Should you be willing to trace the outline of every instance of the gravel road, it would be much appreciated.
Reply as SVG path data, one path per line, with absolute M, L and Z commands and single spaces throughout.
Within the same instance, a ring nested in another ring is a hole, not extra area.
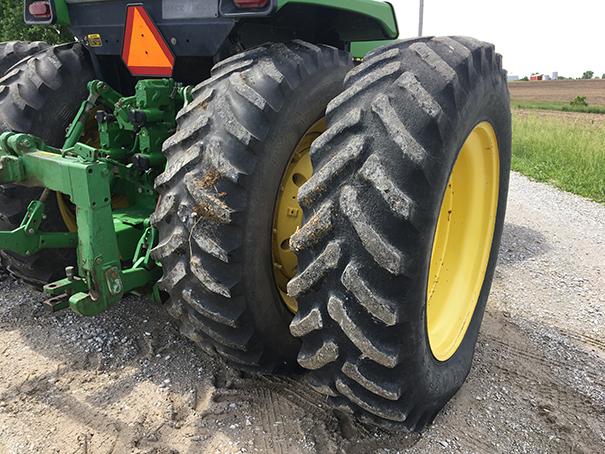
M 68 312 L 49 314 L 39 304 L 43 297 L 5 276 L 0 284 L 0 453 L 119 453 L 124 452 L 235 453 L 270 452 L 289 453 L 504 452 L 605 452 L 605 207 L 516 175 L 512 176 L 510 202 L 500 260 L 473 367 L 467 383 L 424 435 L 390 434 L 368 428 L 328 410 L 319 395 L 308 389 L 301 378 L 256 378 L 238 373 L 195 349 L 191 343 L 180 338 L 161 308 L 134 297 L 98 318 L 85 319 Z

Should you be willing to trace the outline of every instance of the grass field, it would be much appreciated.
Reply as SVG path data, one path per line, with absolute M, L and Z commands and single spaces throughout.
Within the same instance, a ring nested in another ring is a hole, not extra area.
M 605 115 L 600 115 L 532 110 L 513 109 L 513 169 L 539 181 L 547 182 L 561 189 L 587 197 L 601 203 L 605 203 Z
M 596 114 L 605 114 L 605 106 L 595 105 L 582 106 L 572 105 L 568 102 L 558 102 L 550 101 L 552 102 L 536 101 L 511 101 L 512 108 L 523 109 L 544 110 L 568 112 L 593 113 Z

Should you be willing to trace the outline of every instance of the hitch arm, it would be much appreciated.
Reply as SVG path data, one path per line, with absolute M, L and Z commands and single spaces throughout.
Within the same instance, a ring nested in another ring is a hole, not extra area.
M 28 256 L 34 254 L 42 249 L 50 249 L 73 248 L 77 247 L 77 235 L 73 233 L 54 232 L 44 233 L 37 232 L 33 233 L 28 233 L 24 227 L 20 227 L 12 231 L 4 231 L 0 232 L 0 250 L 10 251 L 23 256 Z
M 28 256 L 37 252 L 42 249 L 61 248 L 75 248 L 77 245 L 77 235 L 73 233 L 55 232 L 39 232 L 40 226 L 44 218 L 44 202 L 48 195 L 48 190 L 45 190 L 39 200 L 35 200 L 31 202 L 27 209 L 26 215 L 18 228 L 12 231 L 0 231 L 0 250 L 7 250 L 23 256 Z

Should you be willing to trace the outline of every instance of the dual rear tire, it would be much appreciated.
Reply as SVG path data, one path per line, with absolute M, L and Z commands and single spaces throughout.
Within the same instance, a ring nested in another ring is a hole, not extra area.
M 182 332 L 209 352 L 216 353 L 238 367 L 264 372 L 307 368 L 312 386 L 328 396 L 333 405 L 376 424 L 422 430 L 460 387 L 470 370 L 473 354 L 494 271 L 505 212 L 510 168 L 510 114 L 506 75 L 492 45 L 465 37 L 410 39 L 373 52 L 362 64 L 350 70 L 348 55 L 331 48 L 299 42 L 264 46 L 230 58 L 215 67 L 212 78 L 194 89 L 194 101 L 179 114 L 178 132 L 166 142 L 167 168 L 155 183 L 161 196 L 153 221 L 161 235 L 154 255 L 164 266 L 163 288 L 170 293 L 169 311 L 179 322 Z M 310 165 L 301 165 L 300 142 L 325 114 L 327 129 L 305 153 Z M 297 200 L 292 200 L 291 181 L 299 181 Z M 290 260 L 280 247 L 298 255 L 298 266 Z M 292 265 L 299 273 L 283 287 Z M 301 227 L 282 231 L 279 225 L 288 224 Z M 312 166 L 312 175 L 296 170 Z M 295 219 L 302 208 L 304 222 Z

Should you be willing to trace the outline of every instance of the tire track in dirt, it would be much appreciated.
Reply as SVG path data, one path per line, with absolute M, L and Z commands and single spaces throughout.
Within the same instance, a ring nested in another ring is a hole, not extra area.
M 605 341 L 580 333 L 569 330 L 564 330 L 563 334 L 572 339 L 579 345 L 584 347 L 589 346 L 594 347 L 602 352 L 605 352 Z
M 522 357 L 530 361 L 538 363 L 546 368 L 551 370 L 557 368 L 570 372 L 577 370 L 577 363 L 570 360 L 557 360 L 534 353 L 530 350 L 521 345 L 509 342 L 503 341 L 492 336 L 488 336 L 489 341 L 500 346 L 502 350 L 503 350 L 514 356 Z M 588 376 L 593 379 L 594 383 L 598 385 L 605 386 L 605 382 L 602 381 L 603 375 L 596 370 L 587 369 L 587 370 L 582 371 Z
M 605 404 L 595 401 L 594 396 L 585 393 L 586 385 L 605 391 L 599 371 L 604 370 L 604 366 L 598 358 L 592 358 L 582 351 L 577 351 L 573 361 L 565 358 L 555 359 L 549 357 L 552 346 L 548 347 L 549 339 L 541 339 L 542 345 L 527 330 L 531 326 L 523 328 L 513 323 L 499 313 L 487 314 L 487 326 L 492 329 L 483 330 L 483 343 L 489 363 L 486 367 L 494 371 L 499 371 L 507 377 L 506 383 L 515 383 L 516 399 L 529 402 L 534 414 L 542 420 L 569 445 L 582 452 L 583 447 L 598 445 L 598 427 L 604 427 L 605 419 Z

